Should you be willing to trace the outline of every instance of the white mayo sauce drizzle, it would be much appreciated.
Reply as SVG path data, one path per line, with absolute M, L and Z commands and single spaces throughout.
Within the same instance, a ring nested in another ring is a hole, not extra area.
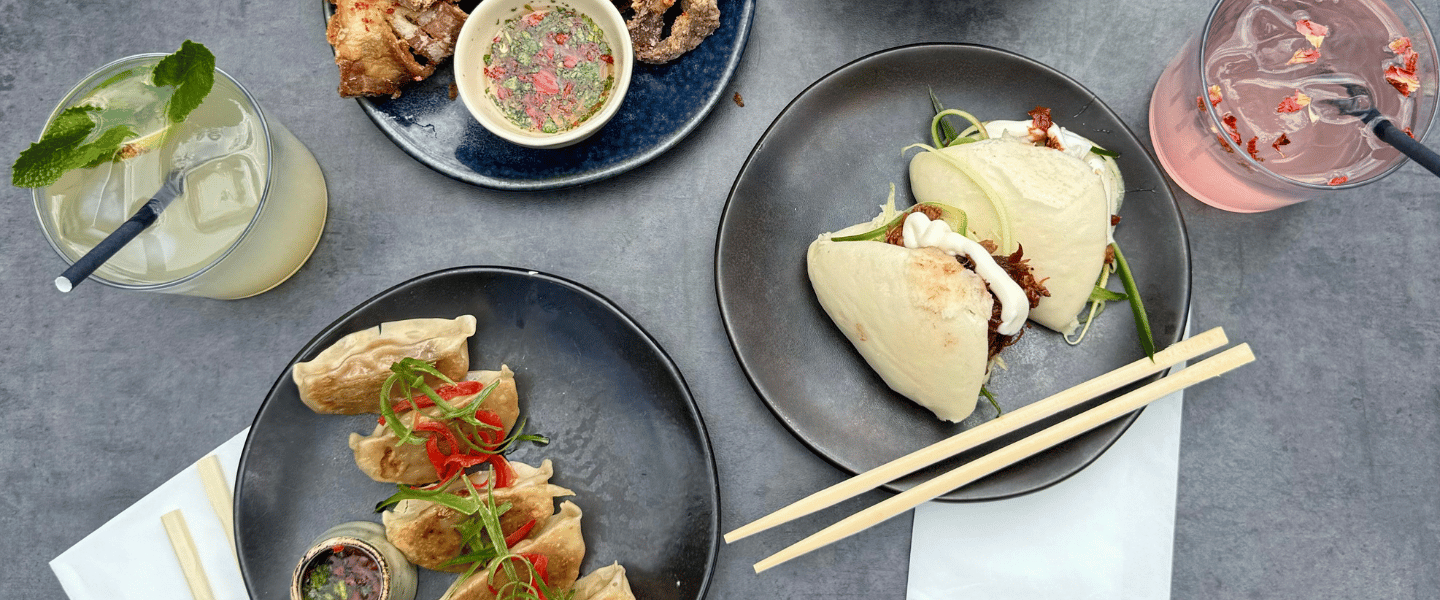
M 975 271 L 987 284 L 1001 304 L 1001 323 L 996 330 L 1003 335 L 1012 335 L 1018 332 L 1028 318 L 1029 302 L 1027 296 L 1021 287 L 1010 278 L 1003 268 L 998 265 L 988 251 L 978 243 L 952 230 L 945 221 L 931 221 L 926 215 L 917 211 L 907 217 L 903 225 L 903 243 L 906 248 L 915 249 L 931 246 L 951 256 L 966 255 L 975 263 Z

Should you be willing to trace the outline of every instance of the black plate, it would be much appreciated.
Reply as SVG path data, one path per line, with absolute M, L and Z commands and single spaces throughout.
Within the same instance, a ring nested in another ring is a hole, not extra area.
M 696 48 L 668 64 L 650 65 L 638 61 L 621 108 L 603 128 L 588 139 L 567 148 L 544 150 L 516 146 L 490 133 L 477 123 L 459 99 L 450 100 L 449 89 L 454 80 L 452 61 L 446 61 L 426 80 L 405 88 L 400 98 L 358 98 L 361 108 L 387 137 L 418 161 L 454 179 L 489 188 L 509 190 L 548 190 L 590 183 L 623 173 L 658 157 L 692 132 L 720 101 L 729 99 L 728 87 L 744 51 L 755 8 L 755 0 L 723 0 L 719 2 L 721 25 Z M 329 0 L 322 0 L 326 19 L 334 12 Z M 461 6 L 469 10 L 477 1 L 462 0 Z
M 618 560 L 623 565 L 638 598 L 695 600 L 704 596 L 718 549 L 719 490 L 715 463 L 702 419 L 679 371 L 651 337 L 607 299 L 575 283 L 553 276 L 503 267 L 465 267 L 428 274 L 386 290 L 343 316 L 307 344 L 294 360 L 308 360 L 345 334 L 391 320 L 473 314 L 479 323 L 469 345 L 473 368 L 495 369 L 504 362 L 514 369 L 528 432 L 543 433 L 553 440 L 547 447 L 524 445 L 510 457 L 533 465 L 548 457 L 555 463 L 555 482 L 576 491 L 573 501 L 584 511 L 582 531 L 588 547 L 581 574 Z M 370 432 L 376 417 L 317 415 L 301 404 L 288 365 L 260 408 L 245 445 L 238 471 L 235 508 L 237 546 L 243 575 L 252 599 L 287 599 L 291 570 L 314 539 L 334 524 L 354 520 L 380 521 L 372 507 L 395 491 L 395 486 L 372 481 L 356 468 L 346 440 L 350 431 Z M 455 575 L 421 570 L 418 599 L 439 598 Z
M 805 270 L 806 248 L 818 235 L 873 218 L 894 182 L 899 206 L 909 205 L 908 161 L 915 151 L 900 154 L 905 145 L 929 141 L 930 88 L 947 107 L 964 109 L 982 119 L 1028 119 L 1026 112 L 1037 106 L 1050 106 L 1055 122 L 1117 152 L 1127 191 L 1117 238 L 1136 276 L 1159 347 L 1179 340 L 1189 302 L 1190 278 L 1188 241 L 1177 205 L 1154 161 L 1116 115 L 1080 84 L 1038 62 L 999 49 L 963 44 L 923 44 L 880 51 L 837 69 L 803 91 L 777 118 L 757 144 L 736 179 L 721 220 L 716 249 L 716 286 L 722 318 L 740 364 L 760 397 L 801 442 L 843 470 L 858 473 L 952 435 L 995 415 L 983 399 L 973 416 L 960 424 L 946 423 L 891 390 L 876 376 L 817 304 Z M 1007 410 L 1032 402 L 1141 357 L 1128 307 L 1113 303 L 1079 347 L 1067 346 L 1059 335 L 1034 325 L 1004 356 L 1010 369 L 996 372 L 988 386 Z M 1134 420 L 1131 414 L 942 498 L 949 500 L 994 500 L 1037 490 L 1064 479 L 1096 459 Z M 1021 436 L 1016 434 L 886 486 L 899 491 Z M 1022 432 L 1032 433 L 1067 414 Z

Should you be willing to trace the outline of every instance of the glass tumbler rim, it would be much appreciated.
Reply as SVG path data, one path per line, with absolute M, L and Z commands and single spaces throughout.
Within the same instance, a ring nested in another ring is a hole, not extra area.
M 1233 155 L 1247 166 L 1281 183 L 1315 191 L 1331 191 L 1355 188 L 1383 179 L 1405 165 L 1409 158 L 1402 154 L 1390 165 L 1383 170 L 1363 179 L 1334 185 L 1304 182 L 1276 173 L 1246 153 L 1237 151 Z M 1206 57 L 1211 33 L 1214 29 L 1215 20 L 1222 6 L 1239 1 L 1255 1 L 1251 0 L 1217 0 L 1208 13 L 1204 27 L 1199 33 L 1198 47 L 1194 57 L 1200 78 L 1201 99 L 1205 97 L 1210 86 L 1206 65 Z M 1440 49 L 1436 48 L 1435 41 L 1427 20 L 1412 0 L 1372 0 L 1393 7 L 1398 3 L 1404 10 L 1408 10 L 1420 27 L 1418 35 L 1423 36 L 1425 47 L 1429 49 L 1427 65 L 1440 83 Z M 1416 139 L 1423 142 L 1432 129 L 1436 115 L 1440 110 L 1440 95 L 1430 103 L 1428 114 L 1418 116 L 1415 124 L 1420 130 L 1420 135 Z M 1223 118 L 1217 113 L 1215 105 L 1210 102 L 1202 102 L 1211 123 L 1219 132 L 1224 130 Z M 1412 39 L 1418 32 L 1409 32 Z

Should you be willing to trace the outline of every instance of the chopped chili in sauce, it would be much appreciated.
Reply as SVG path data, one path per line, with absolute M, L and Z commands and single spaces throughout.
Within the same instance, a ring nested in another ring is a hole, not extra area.
M 614 84 L 614 57 L 602 31 L 589 16 L 563 6 L 539 9 L 507 20 L 492 40 L 489 53 L 484 56 L 487 93 L 511 123 L 525 130 L 544 133 L 556 133 L 574 129 L 601 110 Z

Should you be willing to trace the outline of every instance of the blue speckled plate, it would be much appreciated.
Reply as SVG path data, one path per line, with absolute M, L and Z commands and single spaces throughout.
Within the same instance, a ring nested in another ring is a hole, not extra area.
M 551 150 L 530 149 L 508 143 L 479 126 L 460 101 L 450 99 L 449 90 L 455 76 L 448 61 L 424 81 L 406 88 L 400 98 L 358 98 L 361 108 L 392 141 L 418 161 L 454 179 L 489 188 L 509 190 L 547 190 L 590 183 L 628 171 L 660 155 L 689 134 L 723 97 L 743 53 L 755 8 L 755 0 L 720 0 L 721 26 L 695 49 L 668 64 L 652 65 L 637 62 L 625 100 L 616 116 L 591 138 L 570 147 Z M 326 19 L 333 10 L 329 0 L 322 0 Z

